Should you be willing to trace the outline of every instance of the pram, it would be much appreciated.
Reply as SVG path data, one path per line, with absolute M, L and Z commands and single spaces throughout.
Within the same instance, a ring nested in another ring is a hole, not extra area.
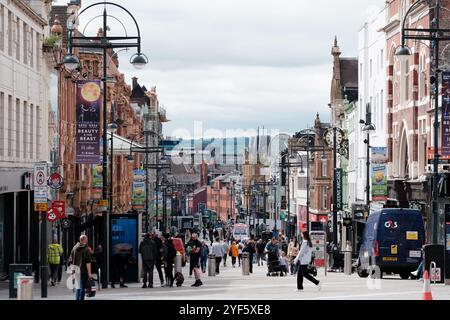
M 283 274 L 281 269 L 280 264 L 278 257 L 276 253 L 269 252 L 268 254 L 267 261 L 268 271 L 267 276 L 282 276 L 282 274 Z

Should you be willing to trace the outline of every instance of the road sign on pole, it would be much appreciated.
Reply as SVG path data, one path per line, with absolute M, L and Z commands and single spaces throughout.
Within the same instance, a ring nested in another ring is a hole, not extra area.
M 43 162 L 39 163 L 35 163 L 34 166 L 34 203 L 37 204 L 47 204 L 47 189 L 48 191 L 47 181 L 48 177 L 47 176 L 47 163 L 41 163 Z

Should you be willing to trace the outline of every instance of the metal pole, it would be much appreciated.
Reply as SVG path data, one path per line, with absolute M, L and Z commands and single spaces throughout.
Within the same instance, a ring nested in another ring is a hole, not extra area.
M 44 212 L 39 212 L 41 219 L 41 258 L 40 256 L 41 264 L 41 297 L 43 298 L 47 298 L 48 296 L 47 287 L 48 283 L 48 277 L 47 254 L 47 236 L 46 231 L 47 227 L 46 222 L 46 213 Z
M 276 193 L 276 186 L 274 189 L 274 221 L 275 219 L 274 229 L 276 232 L 277 228 L 277 210 Z
M 288 156 L 287 157 L 287 165 L 288 163 L 287 172 L 287 204 L 288 218 L 288 222 L 287 227 L 288 231 L 287 235 L 290 240 L 291 227 L 290 229 L 290 171 L 289 160 L 289 156 Z M 287 154 L 288 155 L 288 152 Z
M 310 198 L 310 190 L 309 169 L 309 145 L 307 148 L 307 165 L 306 163 L 307 169 L 307 189 L 306 191 L 307 195 L 306 218 L 306 222 L 307 226 L 306 229 L 308 232 L 310 228 L 309 226 L 310 222 L 309 221 L 309 216 Z
M 370 133 L 371 132 L 367 131 L 367 150 L 366 169 L 366 203 L 368 210 L 368 214 L 370 214 L 370 168 Z
M 103 118 L 103 148 L 102 171 L 102 199 L 106 201 L 108 196 L 107 193 L 107 80 L 107 49 L 103 47 Z M 103 211 L 103 217 L 104 227 L 103 234 L 104 240 L 103 253 L 104 261 L 103 266 L 105 270 L 102 270 L 103 279 L 102 280 L 102 288 L 108 288 L 109 270 L 109 243 L 108 239 L 109 233 L 109 217 L 107 211 Z M 105 8 L 103 12 L 103 37 L 106 38 L 107 36 L 107 13 Z
M 113 203 L 113 190 L 114 192 L 113 185 L 113 171 L 114 173 L 113 166 L 113 162 L 114 158 L 113 151 L 113 134 L 111 131 L 111 142 L 110 161 L 110 176 L 109 174 L 110 182 L 110 191 L 109 198 L 110 196 L 109 207 L 109 215 L 113 214 L 113 208 L 114 210 Z
M 437 245 L 438 241 L 438 196 L 438 183 L 439 175 L 438 171 L 439 157 L 439 149 L 438 151 L 439 144 L 438 140 L 439 118 L 439 54 L 439 41 L 436 37 L 434 44 L 435 44 L 435 76 L 436 80 L 435 85 L 435 96 L 434 119 L 434 150 L 433 173 L 434 177 L 433 182 L 433 194 L 432 217 L 432 243 Z M 440 29 L 440 0 L 436 0 L 436 18 L 436 29 Z M 430 225 L 430 222 L 427 223 Z M 430 234 L 429 237 L 430 240 Z
M 333 129 L 333 156 L 334 162 L 333 169 L 334 167 L 333 189 L 333 241 L 336 246 L 337 244 L 337 238 L 338 240 L 337 233 L 337 139 L 336 137 L 337 129 L 336 125 Z
M 145 228 L 146 232 L 149 232 L 150 217 L 149 210 L 149 158 L 149 149 L 148 128 L 148 117 L 146 114 L 145 125 L 144 123 L 145 129 L 145 143 L 146 147 L 145 152 L 146 158 L 145 162 L 146 180 L 146 198 L 145 202 L 146 224 Z

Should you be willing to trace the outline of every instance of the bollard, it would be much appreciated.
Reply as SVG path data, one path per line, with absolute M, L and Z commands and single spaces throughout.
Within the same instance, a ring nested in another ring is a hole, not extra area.
M 181 274 L 182 270 L 182 256 L 178 251 L 175 258 L 174 269 L 175 269 L 175 273 L 180 272 Z
M 350 251 L 346 251 L 344 254 L 344 274 L 348 275 L 352 275 L 352 252 Z
M 30 276 L 20 276 L 18 277 L 17 278 L 17 290 L 18 288 L 17 295 L 17 299 L 20 300 L 33 300 L 33 289 L 34 277 Z
M 216 259 L 215 255 L 211 254 L 209 254 L 208 257 L 208 276 L 215 276 L 216 274 Z
M 242 254 L 242 275 L 247 276 L 251 275 L 250 274 L 249 269 L 250 266 L 249 253 L 245 252 L 243 253 Z

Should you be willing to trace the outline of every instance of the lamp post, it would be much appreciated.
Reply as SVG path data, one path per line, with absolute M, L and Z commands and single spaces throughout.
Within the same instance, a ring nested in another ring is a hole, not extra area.
M 434 137 L 433 181 L 432 190 L 432 213 L 431 217 L 432 223 L 428 223 L 428 238 L 430 243 L 434 244 L 438 244 L 438 186 L 439 174 L 438 170 L 439 160 L 439 140 L 438 136 L 439 132 L 439 75 L 441 71 L 439 68 L 439 49 L 441 41 L 450 41 L 450 29 L 440 29 L 440 22 L 441 0 L 419 0 L 412 4 L 406 13 L 402 25 L 402 44 L 397 50 L 395 54 L 401 61 L 405 61 L 412 55 L 412 51 L 406 44 L 406 40 L 423 40 L 432 42 L 432 47 L 434 50 L 434 76 L 431 80 L 432 85 L 434 81 L 434 123 L 433 127 Z M 434 7 L 435 18 L 431 22 L 430 29 L 410 28 L 406 28 L 407 19 L 411 12 L 426 2 L 430 8 Z
M 365 125 L 362 129 L 362 131 L 366 132 L 367 136 L 364 142 L 366 145 L 367 150 L 366 157 L 366 203 L 368 210 L 369 215 L 370 213 L 370 203 L 371 205 L 370 196 L 370 148 L 371 150 L 370 141 L 370 133 L 376 130 L 375 126 L 371 121 L 371 108 L 370 103 L 366 105 L 366 120 L 360 120 L 360 124 Z
M 72 71 L 78 68 L 79 60 L 73 53 L 73 48 L 93 48 L 102 49 L 103 53 L 103 154 L 102 166 L 103 168 L 102 177 L 102 194 L 103 200 L 107 200 L 108 196 L 107 191 L 107 58 L 108 50 L 116 48 L 137 48 L 137 53 L 131 57 L 130 63 L 138 69 L 143 69 L 148 62 L 148 58 L 141 52 L 141 39 L 139 27 L 133 15 L 124 7 L 112 2 L 98 2 L 87 7 L 74 17 L 69 25 L 71 26 L 68 31 L 68 55 L 65 56 L 63 62 L 67 70 Z M 75 26 L 78 18 L 85 12 L 90 9 L 98 6 L 104 6 L 102 17 L 103 23 L 103 31 L 101 35 L 93 37 L 73 36 Z M 107 6 L 111 6 L 119 8 L 126 12 L 130 16 L 134 22 L 137 30 L 137 36 L 132 37 L 128 36 L 108 36 L 108 17 L 112 17 L 107 12 Z M 104 222 L 103 238 L 104 246 L 104 270 L 102 270 L 102 287 L 107 289 L 109 276 L 109 217 L 106 210 L 103 212 Z

